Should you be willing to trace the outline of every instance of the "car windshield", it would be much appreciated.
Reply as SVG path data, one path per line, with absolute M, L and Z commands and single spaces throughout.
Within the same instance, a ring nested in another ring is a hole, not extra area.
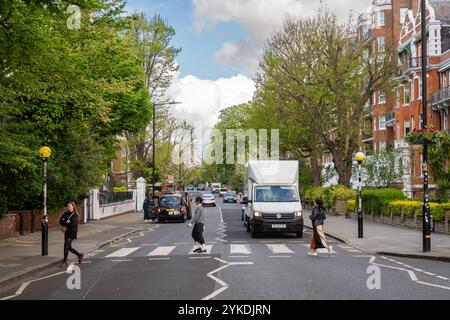
M 220 189 L 221 192 L 226 192 L 228 190 L 224 189 Z
M 161 207 L 166 208 L 171 208 L 180 207 L 181 205 L 181 197 L 177 196 L 163 196 L 162 198 L 161 196 L 159 203 Z
M 215 197 L 211 194 L 205 194 L 202 196 L 204 199 L 208 199 L 213 198 Z
M 228 192 L 224 195 L 231 197 L 234 197 L 235 195 L 235 193 L 233 192 Z
M 256 186 L 255 191 L 255 202 L 295 202 L 299 201 L 298 193 L 295 187 L 291 186 Z

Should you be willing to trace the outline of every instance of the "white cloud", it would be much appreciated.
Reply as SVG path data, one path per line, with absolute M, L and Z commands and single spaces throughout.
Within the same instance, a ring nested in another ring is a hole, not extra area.
M 262 53 L 263 44 L 283 22 L 288 16 L 301 17 L 313 15 L 320 6 L 321 1 L 316 0 L 198 0 L 192 0 L 194 11 L 195 28 L 199 31 L 214 26 L 223 22 L 235 22 L 249 34 L 249 39 L 239 41 L 235 43 L 225 42 L 222 47 L 215 55 L 216 60 L 223 65 L 240 68 L 247 74 L 251 74 L 256 70 L 257 61 Z M 365 11 L 372 0 L 327 0 L 329 9 L 337 14 L 341 20 L 347 19 L 351 9 L 354 15 Z
M 177 119 L 184 120 L 191 124 L 195 121 L 201 121 L 205 132 L 214 126 L 222 109 L 235 105 L 247 102 L 251 100 L 255 91 L 255 83 L 250 79 L 243 75 L 239 75 L 229 78 L 221 78 L 217 80 L 202 80 L 190 75 L 180 79 L 177 73 L 175 77 L 172 85 L 168 90 L 166 95 L 176 101 L 182 102 L 182 104 L 172 106 L 172 113 Z

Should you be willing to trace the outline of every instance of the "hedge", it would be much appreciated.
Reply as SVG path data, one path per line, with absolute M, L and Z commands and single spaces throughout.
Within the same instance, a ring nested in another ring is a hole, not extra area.
M 423 202 L 417 201 L 411 201 L 405 200 L 407 201 L 394 201 L 389 204 L 388 209 L 384 214 L 388 216 L 390 211 L 395 215 L 400 216 L 402 208 L 403 208 L 405 218 L 406 217 L 413 218 L 416 211 L 418 217 L 422 217 L 422 212 Z M 433 217 L 434 221 L 442 221 L 445 216 L 445 209 L 450 209 L 450 203 L 445 203 L 441 204 L 430 202 L 430 212 Z
M 379 215 L 387 211 L 388 206 L 390 202 L 397 200 L 404 200 L 405 196 L 401 190 L 395 189 L 391 189 L 387 188 L 385 189 L 364 189 L 362 192 L 362 202 L 363 210 L 367 213 L 373 213 Z
M 340 185 L 328 187 L 327 188 L 319 187 L 315 187 L 308 189 L 305 193 L 305 197 L 312 202 L 318 198 L 323 199 L 325 207 L 334 207 L 335 203 L 337 199 L 356 199 L 356 191 L 347 187 Z

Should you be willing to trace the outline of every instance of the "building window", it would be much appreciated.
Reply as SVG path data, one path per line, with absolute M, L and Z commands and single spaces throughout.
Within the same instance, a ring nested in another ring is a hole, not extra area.
M 386 102 L 386 95 L 385 91 L 379 91 L 378 96 L 378 100 L 379 98 L 378 103 L 381 104 L 385 104 Z
M 444 111 L 443 114 L 443 130 L 448 130 L 448 115 L 447 111 Z
M 419 77 L 418 82 L 418 100 L 421 100 L 422 98 L 422 79 L 423 78 Z
M 403 24 L 405 22 L 407 13 L 408 13 L 408 8 L 400 8 L 400 23 Z
M 380 50 L 380 51 L 385 49 L 385 38 L 383 37 L 379 37 L 377 38 L 378 42 L 378 50 Z
M 406 136 L 410 131 L 410 121 L 408 120 L 404 120 L 404 136 Z
M 400 133 L 400 125 L 398 120 L 396 123 L 396 138 L 397 140 L 400 139 L 401 134 Z
M 396 102 L 396 106 L 399 106 L 400 104 L 400 91 L 398 88 L 395 90 Z
M 410 83 L 408 84 L 403 86 L 403 97 L 404 105 L 409 105 L 410 101 Z
M 445 72 L 444 71 L 443 76 L 442 88 L 446 88 L 447 86 L 447 72 Z
M 380 141 L 379 144 L 379 150 L 385 150 L 386 148 L 386 141 Z
M 378 14 L 378 26 L 384 26 L 385 24 L 385 12 L 383 11 L 379 11 Z
M 379 129 L 381 130 L 385 130 L 386 128 L 386 115 L 380 115 L 379 118 Z

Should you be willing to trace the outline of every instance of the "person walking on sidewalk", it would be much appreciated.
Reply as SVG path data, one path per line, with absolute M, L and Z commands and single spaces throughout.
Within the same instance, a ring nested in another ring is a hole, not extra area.
M 200 196 L 195 199 L 196 208 L 195 209 L 195 214 L 193 218 L 191 223 L 189 223 L 189 227 L 192 227 L 193 222 L 194 226 L 192 232 L 192 237 L 195 243 L 194 245 L 195 249 L 192 251 L 195 253 L 203 253 L 207 252 L 205 245 L 205 241 L 203 237 L 204 225 L 205 220 L 204 216 L 204 212 L 202 204 L 203 200 Z
M 329 254 L 331 257 L 332 250 L 332 246 L 328 246 L 325 238 L 324 227 L 324 221 L 327 217 L 326 216 L 326 209 L 324 208 L 322 199 L 316 199 L 315 201 L 316 205 L 314 207 L 310 216 L 313 228 L 313 235 L 311 241 L 311 247 L 310 245 L 311 250 L 309 253 L 310 255 L 317 256 L 317 248 L 321 246 L 328 249 Z
M 63 260 L 58 267 L 63 267 L 67 266 L 67 260 L 69 251 L 76 255 L 78 258 L 79 265 L 80 263 L 81 265 L 84 255 L 73 248 L 72 245 L 73 240 L 77 239 L 79 213 L 78 212 L 76 206 L 74 202 L 69 202 L 67 205 L 67 211 L 62 215 L 60 219 L 60 223 L 62 227 L 62 231 L 64 232 L 64 256 Z
M 150 203 L 150 199 L 148 193 L 145 197 L 145 199 L 143 204 L 144 218 L 144 222 L 146 222 L 150 220 L 150 210 L 151 208 Z

